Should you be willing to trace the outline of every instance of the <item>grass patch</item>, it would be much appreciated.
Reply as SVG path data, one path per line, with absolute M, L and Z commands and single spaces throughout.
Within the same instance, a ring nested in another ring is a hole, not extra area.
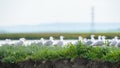
M 67 59 L 73 60 L 71 59 L 80 58 L 85 58 L 91 60 L 99 60 L 109 62 L 119 62 L 120 60 L 120 48 L 105 46 L 106 47 L 95 46 L 97 47 L 82 45 L 84 44 L 80 43 L 77 45 L 70 44 L 66 45 L 66 47 L 50 46 L 40 46 L 36 45 L 26 46 L 1 46 L 0 49 L 0 60 L 1 62 L 10 63 L 16 63 L 28 60 L 36 60 L 34 61 L 41 60 L 45 60 L 43 61 L 52 60 Z
M 65 36 L 65 39 L 78 39 L 78 36 L 81 36 L 85 38 L 90 38 L 91 33 L 7 33 L 5 34 L 0 34 L 0 39 L 4 40 L 5 39 L 7 38 L 12 39 L 18 39 L 22 37 L 26 38 L 27 39 L 40 39 L 42 37 L 46 39 L 49 39 L 50 36 L 52 36 L 56 39 L 60 39 L 59 38 L 60 35 Z M 119 33 L 115 32 L 117 33 L 94 33 L 96 39 L 98 36 L 99 35 L 105 35 L 106 37 L 106 38 L 110 39 L 114 37 L 115 36 L 116 36 L 120 37 L 120 33 L 118 32 Z

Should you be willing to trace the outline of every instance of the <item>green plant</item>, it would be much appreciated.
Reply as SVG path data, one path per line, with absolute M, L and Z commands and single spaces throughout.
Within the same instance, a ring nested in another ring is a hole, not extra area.
M 55 60 L 64 59 L 68 59 L 72 60 L 76 58 L 84 58 L 92 60 L 98 60 L 110 62 L 119 62 L 120 60 L 120 50 L 118 46 L 118 48 L 114 47 L 106 46 L 103 47 L 99 46 L 89 46 L 85 45 L 80 42 L 78 42 L 80 43 L 76 45 L 71 44 L 71 43 L 66 45 L 65 47 L 53 46 L 41 46 L 37 45 L 25 46 L 12 46 L 14 45 L 6 46 L 0 46 L 0 60 L 1 62 L 10 63 L 16 63 L 29 60 L 29 59 L 32 60 L 36 60 L 34 61 L 41 60 L 45 60 L 43 61 L 52 60 L 50 61 Z

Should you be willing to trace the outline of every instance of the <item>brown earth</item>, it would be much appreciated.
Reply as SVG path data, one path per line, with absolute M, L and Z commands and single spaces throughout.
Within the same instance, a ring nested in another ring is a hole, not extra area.
M 0 68 L 120 68 L 120 62 L 114 63 L 99 61 L 93 61 L 85 59 L 79 59 L 81 58 L 73 60 L 72 61 L 64 59 L 64 60 L 50 61 L 33 61 L 31 60 L 18 63 L 4 63 L 0 62 Z

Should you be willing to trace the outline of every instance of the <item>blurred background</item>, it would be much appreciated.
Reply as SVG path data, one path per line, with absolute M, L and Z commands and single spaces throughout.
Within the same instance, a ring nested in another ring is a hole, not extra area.
M 120 0 L 0 0 L 0 33 L 34 33 L 51 32 L 120 32 Z

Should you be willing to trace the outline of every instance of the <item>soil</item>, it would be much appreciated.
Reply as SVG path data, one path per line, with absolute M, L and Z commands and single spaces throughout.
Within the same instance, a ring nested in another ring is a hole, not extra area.
M 66 59 L 54 61 L 36 61 L 30 60 L 22 62 L 16 63 L 4 63 L 0 62 L 0 68 L 120 68 L 120 62 L 114 63 L 99 61 L 93 61 L 86 59 L 77 58 L 77 59 L 71 61 Z

